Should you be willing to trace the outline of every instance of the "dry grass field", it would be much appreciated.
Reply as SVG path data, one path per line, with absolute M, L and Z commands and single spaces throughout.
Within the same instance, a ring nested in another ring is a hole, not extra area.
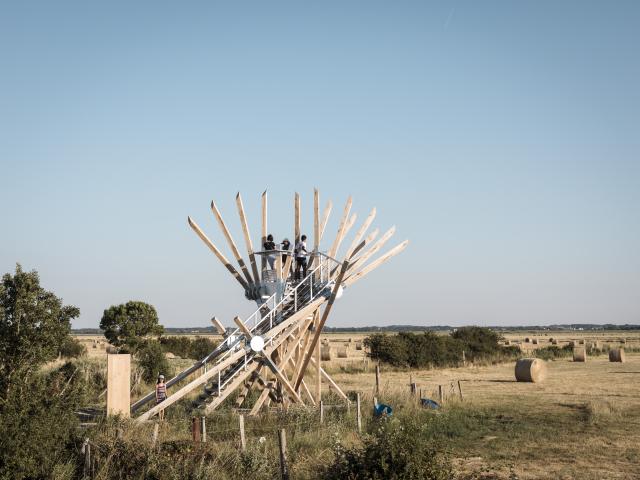
M 496 365 L 412 371 L 382 367 L 380 401 L 401 408 L 412 400 L 409 393 L 410 378 L 416 383 L 423 396 L 438 400 L 438 385 L 442 386 L 445 398 L 443 412 L 455 411 L 455 420 L 443 434 L 451 440 L 448 448 L 458 471 L 471 478 L 520 479 L 640 479 L 640 354 L 630 352 L 625 363 L 610 363 L 606 355 L 588 357 L 584 364 L 564 358 L 547 363 L 549 373 L 546 381 L 539 384 L 515 382 L 513 363 Z M 331 360 L 322 364 L 344 390 L 363 392 L 369 400 L 374 395 L 375 381 L 374 364 L 366 358 L 365 350 L 355 348 L 367 334 L 326 334 L 321 338 L 331 349 Z M 551 345 L 549 338 L 557 338 L 560 346 L 570 341 L 600 342 L 610 346 L 640 347 L 640 332 L 508 332 L 505 337 L 525 351 Z M 83 335 L 80 340 L 87 345 L 89 355 L 97 361 L 106 356 L 106 343 L 99 344 L 100 337 Z M 176 368 L 184 367 L 190 360 L 172 359 Z M 337 358 L 337 349 L 346 347 L 347 358 Z M 463 394 L 461 402 L 458 380 Z

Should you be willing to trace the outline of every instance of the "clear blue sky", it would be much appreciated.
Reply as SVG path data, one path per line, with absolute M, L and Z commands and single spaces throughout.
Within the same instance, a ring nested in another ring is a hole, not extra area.
M 330 325 L 437 324 L 538 324 L 580 322 L 640 322 L 640 6 L 639 2 L 446 2 L 0 2 L 0 271 L 13 271 L 16 262 L 40 272 L 43 285 L 82 309 L 76 327 L 97 327 L 104 308 L 134 298 L 155 304 L 163 324 L 170 326 L 206 325 L 213 313 L 229 325 L 234 314 L 246 315 L 254 309 L 218 262 L 187 226 L 186 217 L 191 214 L 228 253 L 208 206 L 214 198 L 242 243 L 234 202 L 235 191 L 242 191 L 255 238 L 259 233 L 259 193 L 270 191 L 270 220 L 275 237 L 291 236 L 293 191 L 303 194 L 304 229 L 311 230 L 313 186 L 336 205 L 328 233 L 335 233 L 339 211 L 349 193 L 361 219 L 376 205 L 381 230 L 397 224 L 396 243 L 408 237 L 410 248 L 349 291 L 336 307 Z

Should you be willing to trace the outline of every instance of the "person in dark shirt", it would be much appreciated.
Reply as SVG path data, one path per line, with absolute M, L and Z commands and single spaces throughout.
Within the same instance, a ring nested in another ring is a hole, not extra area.
M 288 251 L 290 251 L 291 247 L 291 245 L 290 241 L 286 238 L 282 241 L 281 246 L 281 250 Z M 283 269 L 285 265 L 287 258 L 288 255 L 283 253 L 282 255 L 282 259 Z M 290 266 L 290 271 L 292 271 L 294 266 Z M 284 273 L 285 277 L 289 275 Z
M 275 244 L 273 240 L 273 235 L 269 234 L 263 246 L 264 250 L 267 251 L 274 251 L 275 249 Z M 271 270 L 275 269 L 274 268 L 275 260 L 276 256 L 272 254 L 268 254 L 267 256 L 267 260 Z

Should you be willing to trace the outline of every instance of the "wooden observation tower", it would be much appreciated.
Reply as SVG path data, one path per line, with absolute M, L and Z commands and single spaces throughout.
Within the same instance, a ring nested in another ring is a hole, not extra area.
M 322 368 L 320 356 L 320 335 L 335 302 L 345 291 L 372 271 L 403 250 L 408 244 L 407 240 L 372 260 L 396 231 L 393 226 L 377 240 L 378 228 L 368 233 L 377 210 L 373 208 L 353 237 L 341 259 L 337 259 L 340 249 L 356 221 L 356 214 L 351 214 L 352 198 L 348 198 L 343 210 L 337 233 L 327 250 L 320 249 L 333 203 L 328 202 L 321 217 L 319 191 L 315 188 L 313 200 L 313 239 L 308 244 L 308 272 L 297 279 L 293 273 L 294 247 L 301 235 L 301 196 L 296 192 L 294 199 L 294 241 L 290 250 L 255 251 L 240 193 L 236 197 L 237 209 L 247 250 L 248 264 L 243 258 L 216 204 L 212 202 L 210 207 L 240 269 L 240 272 L 189 216 L 189 225 L 244 290 L 245 297 L 257 303 L 257 310 L 246 319 L 234 318 L 237 329 L 228 332 L 214 316 L 211 322 L 226 339 L 205 357 L 167 382 L 169 387 L 187 380 L 183 386 L 171 389 L 168 399 L 138 416 L 137 421 L 145 421 L 199 388 L 202 392 L 193 404 L 210 413 L 234 392 L 238 391 L 236 406 L 241 407 L 250 389 L 262 391 L 250 413 L 255 416 L 267 401 L 316 404 L 320 402 L 323 380 L 348 402 L 346 395 Z M 265 244 L 267 236 L 267 192 L 262 193 L 261 245 Z M 132 405 L 131 410 L 135 412 L 156 397 L 153 391 Z M 312 385 L 305 383 L 305 374 L 312 370 Z

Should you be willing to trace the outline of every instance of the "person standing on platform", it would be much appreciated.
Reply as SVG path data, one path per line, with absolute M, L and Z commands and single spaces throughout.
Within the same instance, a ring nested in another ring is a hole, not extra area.
M 306 278 L 308 265 L 307 264 L 307 257 L 308 253 L 306 247 L 306 235 L 302 235 L 296 245 L 294 251 L 295 255 L 296 265 L 295 276 L 296 280 L 300 280 Z M 303 274 L 300 278 L 300 271 L 302 268 Z
M 273 240 L 273 235 L 269 234 L 263 246 L 264 250 L 267 251 L 275 251 L 275 244 Z M 273 270 L 274 269 L 275 259 L 276 258 L 274 254 L 268 254 L 267 257 L 267 261 L 269 265 L 271 270 Z

